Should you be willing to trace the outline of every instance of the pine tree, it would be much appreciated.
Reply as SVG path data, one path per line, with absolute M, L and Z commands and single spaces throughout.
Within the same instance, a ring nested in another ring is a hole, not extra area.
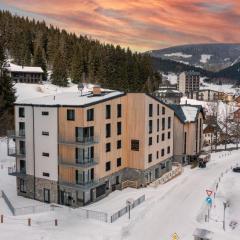
M 53 68 L 51 78 L 53 84 L 60 86 L 66 87 L 68 84 L 67 73 L 66 64 L 62 54 L 59 50 L 55 57 L 54 63 L 53 64 Z
M 35 66 L 41 67 L 42 68 L 44 72 L 43 76 L 43 80 L 47 80 L 47 71 L 46 60 L 44 55 L 43 50 L 41 47 L 37 47 L 37 48 L 34 53 L 33 64 Z

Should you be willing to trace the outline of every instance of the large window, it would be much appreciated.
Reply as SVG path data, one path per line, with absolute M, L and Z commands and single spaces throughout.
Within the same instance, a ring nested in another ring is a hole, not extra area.
M 152 137 L 149 137 L 149 140 L 148 145 L 151 146 L 152 144 Z
M 117 143 L 117 149 L 121 149 L 122 145 L 122 144 L 121 140 L 118 140 Z
M 149 154 L 148 157 L 148 163 L 151 163 L 152 161 L 152 154 Z
M 110 123 L 105 125 L 107 126 L 105 127 L 106 129 L 106 138 L 112 137 L 111 136 L 111 124 Z
M 165 118 L 162 118 L 162 130 L 165 130 Z
M 149 120 L 149 134 L 151 134 L 153 130 L 153 125 L 152 122 L 153 124 L 152 120 Z
M 20 118 L 24 118 L 25 116 L 25 109 L 23 107 L 19 107 L 19 116 Z
M 157 105 L 157 113 L 158 117 L 160 113 L 160 107 L 158 103 Z
M 165 141 L 165 134 L 163 132 L 162 137 L 162 141 Z
M 110 119 L 111 117 L 111 105 L 106 105 L 106 119 Z
M 139 151 L 139 140 L 131 140 L 131 150 L 134 151 Z
M 166 154 L 165 153 L 164 149 L 161 149 L 161 155 L 162 157 Z
M 157 120 L 157 132 L 159 132 L 160 126 L 160 122 L 158 118 Z
M 95 139 L 93 139 L 94 135 L 94 127 L 87 127 L 83 128 L 79 127 L 76 127 L 75 130 L 76 141 L 79 142 L 91 142 Z
M 105 169 L 106 171 L 110 171 L 111 169 L 111 162 L 109 160 L 107 163 L 106 161 Z
M 26 193 L 26 188 L 25 181 L 22 179 L 20 179 L 20 192 L 25 193 Z
M 93 109 L 88 109 L 87 112 L 87 121 L 94 121 L 94 109 L 92 108 Z
M 152 117 L 153 115 L 153 104 L 149 104 L 149 117 Z
M 118 118 L 122 117 L 122 105 L 121 104 L 117 104 L 117 116 Z
M 168 117 L 168 129 L 172 128 L 171 127 L 171 117 Z
M 121 135 L 122 131 L 122 126 L 121 122 L 117 122 L 117 135 Z
M 166 114 L 165 113 L 165 107 L 162 107 L 162 115 Z
M 122 164 L 122 159 L 121 158 L 117 158 L 117 167 L 120 167 Z
M 172 138 L 171 137 L 171 132 L 168 132 L 168 139 Z
M 168 146 L 167 151 L 168 155 L 170 152 L 170 146 Z
M 106 143 L 105 149 L 106 147 L 106 152 L 110 152 L 111 150 L 111 143 Z
M 67 109 L 67 120 L 70 121 L 74 121 L 75 119 L 75 110 L 71 109 Z

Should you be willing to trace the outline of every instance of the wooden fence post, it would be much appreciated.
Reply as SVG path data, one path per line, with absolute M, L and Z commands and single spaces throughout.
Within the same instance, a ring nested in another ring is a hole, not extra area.
M 1 223 L 3 223 L 4 216 L 2 214 L 1 217 Z
M 31 226 L 31 218 L 28 218 L 28 226 Z
M 58 221 L 59 220 L 55 219 L 55 226 L 58 226 Z

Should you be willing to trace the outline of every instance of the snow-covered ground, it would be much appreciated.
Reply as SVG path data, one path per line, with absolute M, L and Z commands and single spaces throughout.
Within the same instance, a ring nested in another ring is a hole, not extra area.
M 200 62 L 202 63 L 206 63 L 211 59 L 212 55 L 206 54 L 202 54 L 201 57 Z
M 175 52 L 177 53 L 165 54 L 164 55 L 164 56 L 169 57 L 179 57 L 186 58 L 190 58 L 193 56 L 189 54 L 185 54 L 181 52 Z
M 86 207 L 89 209 L 111 213 L 123 207 L 128 198 L 136 198 L 144 194 L 146 195 L 146 201 L 131 211 L 131 221 L 126 214 L 115 222 L 111 224 L 82 218 L 79 214 L 78 209 L 72 210 L 65 207 L 60 207 L 54 211 L 24 216 L 12 216 L 2 198 L 0 198 L 0 214 L 4 214 L 4 223 L 0 225 L 0 239 L 9 240 L 13 240 L 17 239 L 22 240 L 75 240 L 79 239 L 84 240 L 108 240 L 115 239 L 113 240 L 171 239 L 172 234 L 176 232 L 181 240 L 193 240 L 192 234 L 196 227 L 205 228 L 214 232 L 213 240 L 239 240 L 240 230 L 240 220 L 239 205 L 240 197 L 239 192 L 240 174 L 234 174 L 229 171 L 221 180 L 214 204 L 216 206 L 211 212 L 211 218 L 216 218 L 221 220 L 222 204 L 222 198 L 231 200 L 230 206 L 227 210 L 227 226 L 233 220 L 238 222 L 237 227 L 233 230 L 228 226 L 225 233 L 222 229 L 222 224 L 219 222 L 211 221 L 207 223 L 198 218 L 205 213 L 206 207 L 205 199 L 206 197 L 206 189 L 212 188 L 222 173 L 240 161 L 239 157 L 240 151 L 233 151 L 231 152 L 222 152 L 212 154 L 212 159 L 205 170 L 203 169 L 186 167 L 182 175 L 167 183 L 154 188 L 150 187 L 139 189 L 133 189 L 129 188 L 122 191 L 116 191 L 103 200 Z M 14 184 L 15 178 L 11 177 L 6 174 L 8 166 L 13 164 L 13 159 L 6 156 L 6 139 L 1 139 L 0 144 L 1 155 L 0 160 L 0 188 L 8 189 L 9 194 L 16 192 Z M 27 227 L 27 218 L 32 218 L 32 227 Z M 58 227 L 54 226 L 54 219 L 58 219 Z M 15 196 L 16 202 L 23 198 Z

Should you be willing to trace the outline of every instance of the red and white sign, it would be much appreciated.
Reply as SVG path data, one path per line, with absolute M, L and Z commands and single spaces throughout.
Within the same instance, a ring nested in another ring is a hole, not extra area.
M 206 190 L 207 195 L 210 197 L 212 195 L 213 191 L 211 190 Z

